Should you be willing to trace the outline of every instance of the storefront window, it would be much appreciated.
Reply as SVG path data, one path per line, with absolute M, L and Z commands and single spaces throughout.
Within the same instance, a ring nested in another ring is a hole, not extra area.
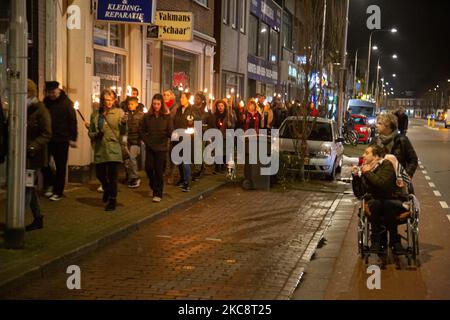
M 198 90 L 197 85 L 197 80 L 196 76 L 197 72 L 197 56 L 193 54 L 168 47 L 164 47 L 163 52 L 162 78 L 163 90 L 170 88 L 176 91 L 178 88 L 183 87 L 183 89 L 188 89 L 192 92 L 196 92 Z
M 268 54 L 269 36 L 269 26 L 261 21 L 259 31 L 258 53 L 259 56 L 265 58 L 263 59 L 267 59 Z
M 94 29 L 94 44 L 107 47 L 112 47 L 125 48 L 125 27 L 124 25 L 104 23 L 105 22 L 95 22 Z
M 232 95 L 232 90 L 234 90 L 234 94 L 236 98 L 236 102 L 240 100 L 244 99 L 243 92 L 244 77 L 243 75 L 227 72 L 223 72 L 222 87 L 222 96 Z
M 279 33 L 273 29 L 271 29 L 270 34 L 270 49 L 269 58 L 270 62 L 275 63 L 279 62 L 278 61 L 278 51 L 279 45 L 278 47 L 279 39 Z
M 251 15 L 249 17 L 249 46 L 248 51 L 249 49 L 249 54 L 256 56 L 257 55 L 258 39 L 257 35 L 258 33 L 258 20 L 255 16 Z
M 95 76 L 100 78 L 100 90 L 109 89 L 115 90 L 118 96 L 122 96 L 126 93 L 125 64 L 125 56 L 101 50 L 94 50 L 94 76 Z

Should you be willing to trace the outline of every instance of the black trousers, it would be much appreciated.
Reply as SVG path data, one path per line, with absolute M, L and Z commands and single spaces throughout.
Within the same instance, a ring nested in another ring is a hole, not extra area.
M 65 184 L 68 157 L 69 143 L 67 142 L 50 142 L 48 145 L 48 150 L 49 158 L 53 157 L 55 164 L 56 168 L 56 172 L 53 172 L 49 166 L 48 166 L 42 170 L 44 178 L 44 186 L 47 188 L 53 185 L 53 193 L 59 196 L 63 196 Z
M 109 197 L 109 199 L 116 199 L 117 197 L 118 165 L 120 164 L 117 162 L 106 162 L 104 163 L 96 164 L 96 175 L 98 179 L 101 183 L 104 191 Z
M 162 198 L 163 194 L 164 180 L 164 173 L 166 165 L 167 159 L 167 151 L 154 151 L 149 148 L 146 148 L 146 158 L 145 167 L 147 175 L 149 179 L 150 188 L 153 190 L 153 196 Z
M 400 238 L 397 227 L 398 227 L 397 220 L 398 215 L 405 211 L 402 207 L 402 202 L 399 200 L 372 200 L 368 203 L 371 213 L 370 221 L 372 228 L 372 234 L 373 238 L 384 243 L 381 244 L 385 245 L 387 241 L 387 235 L 386 231 L 390 232 L 389 233 L 389 241 L 391 245 L 395 243 L 400 242 Z

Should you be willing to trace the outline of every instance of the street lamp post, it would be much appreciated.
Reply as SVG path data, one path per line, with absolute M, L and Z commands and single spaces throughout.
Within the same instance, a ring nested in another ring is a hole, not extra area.
M 394 29 L 386 30 L 373 30 L 370 34 L 369 38 L 368 55 L 368 60 L 367 69 L 366 78 L 365 91 L 367 95 L 369 91 L 370 67 L 371 58 L 372 42 L 372 37 L 375 32 L 387 32 L 396 33 L 397 31 L 397 29 L 393 28 Z
M 10 42 L 8 50 L 9 60 L 8 73 L 10 109 L 9 116 L 9 129 L 10 131 L 7 164 L 8 178 L 7 207 L 6 213 L 5 246 L 8 249 L 20 249 L 24 246 L 25 185 L 26 157 L 25 149 L 26 147 L 26 125 L 27 111 L 26 107 L 27 89 L 27 64 L 28 54 L 27 39 L 26 0 L 11 1 L 10 36 Z

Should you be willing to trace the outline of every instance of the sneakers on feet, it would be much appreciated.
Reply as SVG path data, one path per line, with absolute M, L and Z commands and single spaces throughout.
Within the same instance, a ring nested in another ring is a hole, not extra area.
M 187 185 L 183 185 L 182 187 L 182 191 L 185 192 L 190 192 L 191 190 L 191 188 Z
M 97 192 L 99 193 L 103 193 L 104 191 L 101 185 L 97 188 Z
M 63 198 L 62 197 L 55 194 L 53 195 L 49 198 L 49 200 L 54 201 L 59 201 Z
M 49 197 L 48 198 L 52 196 L 53 194 L 53 189 L 54 188 L 50 187 L 46 189 L 45 194 L 44 192 L 45 197 Z
M 128 185 L 129 188 L 138 188 L 140 185 L 141 180 L 139 179 L 135 179 L 131 181 Z
M 157 203 L 161 202 L 162 199 L 159 197 L 155 197 L 157 196 L 153 197 L 152 201 L 155 203 Z

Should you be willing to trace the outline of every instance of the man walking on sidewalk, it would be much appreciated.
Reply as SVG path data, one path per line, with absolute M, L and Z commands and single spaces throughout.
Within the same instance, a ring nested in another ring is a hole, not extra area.
M 53 201 L 58 201 L 62 198 L 65 184 L 69 146 L 73 148 L 77 147 L 76 143 L 77 137 L 77 123 L 76 114 L 73 103 L 63 90 L 59 89 L 59 83 L 55 81 L 46 82 L 45 90 L 46 96 L 44 103 L 50 113 L 52 124 L 52 128 L 53 136 L 48 147 L 49 159 L 53 157 L 56 169 L 54 174 L 48 164 L 44 171 L 44 185 L 47 189 L 45 195 Z

